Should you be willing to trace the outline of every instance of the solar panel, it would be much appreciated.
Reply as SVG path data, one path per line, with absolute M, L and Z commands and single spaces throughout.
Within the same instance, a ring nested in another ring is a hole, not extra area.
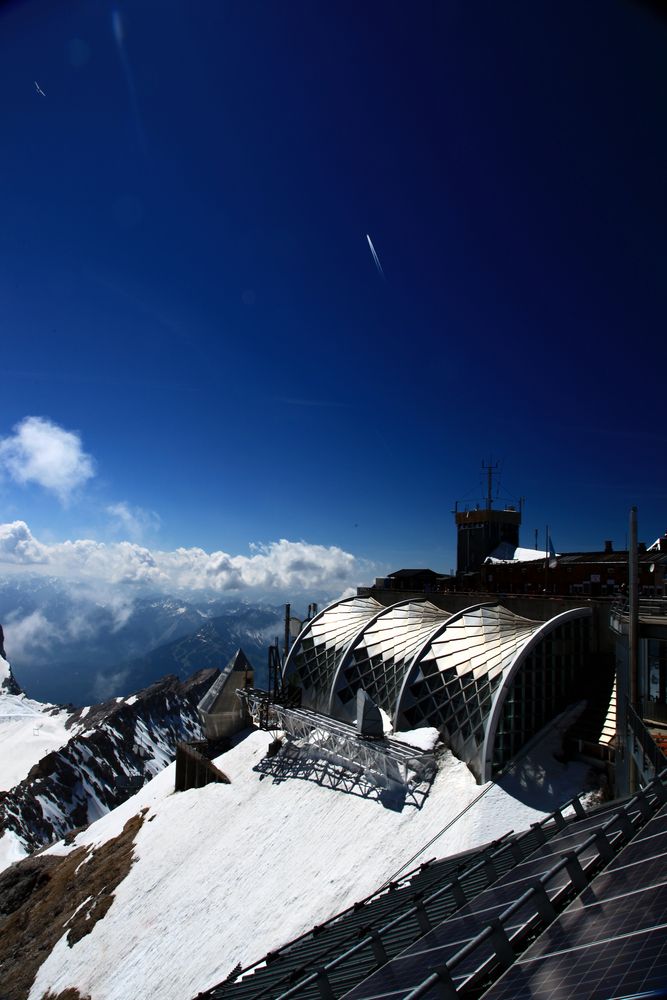
M 511 968 L 484 996 L 484 1000 L 527 1000 L 538 997 L 542 1000 L 564 1000 L 571 997 L 585 997 L 589 1000 L 607 1000 L 658 991 L 658 996 L 667 981 L 667 925 L 656 929 L 576 947 L 542 960 L 530 961 L 525 957 Z
M 646 843 L 640 873 L 628 865 L 617 868 L 617 890 L 603 903 L 586 887 L 586 878 L 581 867 L 593 859 L 600 865 L 602 856 L 608 863 L 614 847 L 635 834 L 635 824 L 642 824 L 656 805 L 644 799 L 630 801 L 626 810 L 619 806 L 569 825 L 465 907 L 422 938 L 346 995 L 346 1000 L 370 1000 L 408 994 L 420 985 L 419 996 L 442 996 L 439 986 L 429 990 L 425 984 L 431 974 L 444 966 L 469 945 L 471 950 L 458 957 L 451 974 L 454 985 L 459 984 L 475 972 L 478 981 L 489 974 L 483 969 L 513 962 L 515 957 L 507 936 L 523 927 L 527 930 L 546 914 L 549 920 L 549 900 L 565 887 L 571 892 L 584 890 L 592 896 L 587 909 L 582 902 L 566 911 L 571 914 L 566 921 L 564 915 L 542 934 L 538 941 L 549 954 L 566 950 L 601 946 L 608 935 L 613 938 L 667 924 L 667 885 L 657 884 L 652 891 L 633 892 L 637 885 L 660 878 L 661 870 L 667 884 L 667 856 L 646 858 Z M 577 850 L 576 861 L 569 862 L 548 879 L 546 894 L 524 900 L 524 895 L 536 881 Z M 513 903 L 516 907 L 500 929 L 488 930 L 489 924 Z M 592 918 L 594 909 L 605 915 L 598 927 Z M 562 998 L 579 994 L 575 992 L 555 994 Z M 596 833 L 600 834 L 597 843 L 587 843 Z M 535 944 L 526 954 L 538 956 Z M 650 833 L 648 821 L 643 831 Z M 656 849 L 661 846 L 657 836 Z M 486 927 L 485 935 L 478 935 Z
M 458 875 L 469 899 L 487 887 L 488 881 L 483 869 L 475 869 L 487 852 L 493 852 L 494 864 L 501 874 L 516 863 L 510 850 L 501 850 L 509 842 L 501 841 L 424 865 L 413 873 L 405 873 L 403 884 L 376 896 L 338 916 L 314 932 L 289 944 L 275 955 L 271 961 L 243 979 L 218 985 L 208 994 L 212 999 L 239 1000 L 252 997 L 273 997 L 353 945 L 367 927 L 386 927 L 400 913 L 414 906 L 416 893 L 428 900 L 428 914 L 433 924 L 445 919 L 459 907 L 451 892 L 445 892 L 436 900 L 431 899 L 432 894 L 449 884 L 454 876 Z M 382 942 L 389 955 L 394 956 L 423 933 L 416 920 L 412 919 L 383 932 Z M 353 977 L 345 988 L 349 988 L 376 968 L 377 963 L 372 948 L 368 948 L 365 954 L 354 956 L 346 963 L 345 971 L 331 975 L 332 982 Z M 531 852 L 537 846 L 536 835 L 531 831 L 521 838 L 525 853 Z M 308 998 L 311 989 L 305 987 L 300 997 Z M 314 996 L 320 996 L 316 987 Z
M 667 830 L 665 826 L 667 807 L 663 807 L 592 883 L 540 937 L 499 981 L 484 994 L 485 1000 L 515 1000 L 538 996 L 543 1000 L 584 995 L 591 998 L 627 997 L 662 989 L 667 983 Z
M 633 840 L 633 844 L 639 844 L 649 840 L 655 843 L 661 842 L 657 839 L 663 837 L 662 843 L 667 845 L 667 805 L 663 807 L 654 818 L 650 820 L 642 830 L 637 833 Z M 622 864 L 622 859 L 620 857 L 609 867 L 615 867 L 616 864 Z M 646 849 L 653 849 L 653 845 L 646 845 Z M 667 846 L 663 846 L 662 851 L 667 850 Z

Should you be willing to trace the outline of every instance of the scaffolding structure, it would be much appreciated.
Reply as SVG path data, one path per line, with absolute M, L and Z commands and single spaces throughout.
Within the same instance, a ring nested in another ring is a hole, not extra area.
M 379 786 L 400 785 L 411 787 L 431 780 L 435 772 L 435 755 L 392 738 L 372 739 L 361 737 L 353 726 L 309 709 L 287 707 L 272 701 L 270 692 L 250 688 L 237 690 L 237 695 L 246 705 L 249 712 L 255 719 L 270 719 L 270 728 L 281 729 L 286 735 L 287 739 L 299 744 L 301 749 L 327 759 L 338 765 L 362 774 Z

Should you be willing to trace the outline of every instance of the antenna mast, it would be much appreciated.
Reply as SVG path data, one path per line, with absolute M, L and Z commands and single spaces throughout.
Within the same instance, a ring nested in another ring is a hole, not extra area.
M 482 461 L 482 471 L 486 470 L 487 474 L 487 486 L 486 509 L 491 511 L 493 500 L 493 477 L 498 469 L 498 461 L 494 464 L 491 462 L 487 465 Z

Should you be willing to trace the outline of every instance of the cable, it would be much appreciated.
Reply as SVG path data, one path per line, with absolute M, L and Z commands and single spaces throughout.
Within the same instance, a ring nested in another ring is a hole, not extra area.
M 456 816 L 452 819 L 415 854 L 388 879 L 383 884 L 378 891 L 385 888 L 392 882 L 422 854 L 438 839 L 445 833 L 475 804 L 494 787 L 494 782 L 490 782 L 482 792 L 478 795 Z

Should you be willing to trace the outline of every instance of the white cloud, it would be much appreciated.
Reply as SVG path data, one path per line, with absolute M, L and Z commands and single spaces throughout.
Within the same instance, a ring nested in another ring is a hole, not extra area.
M 36 564 L 49 562 L 49 555 L 47 549 L 35 540 L 25 522 L 21 521 L 17 521 L 0 525 L 0 564 L 5 563 L 20 565 Z
M 27 664 L 38 661 L 42 658 L 48 649 L 53 647 L 54 639 L 54 631 L 53 626 L 40 610 L 36 610 L 22 618 L 18 612 L 8 615 L 5 622 L 8 635 L 11 639 L 11 646 L 12 660 Z
M 170 551 L 152 550 L 134 541 L 106 543 L 83 539 L 47 544 L 35 539 L 25 522 L 18 521 L 0 526 L 0 571 L 20 567 L 41 568 L 48 574 L 88 584 L 121 585 L 172 593 L 202 590 L 224 595 L 263 596 L 279 599 L 304 595 L 313 599 L 353 592 L 356 586 L 372 578 L 374 567 L 337 547 L 283 539 L 266 544 L 250 546 L 250 555 L 233 555 L 220 551 L 209 553 L 200 548 L 180 548 Z M 125 607 L 118 591 L 120 618 Z
M 0 466 L 11 479 L 22 485 L 34 483 L 55 494 L 64 506 L 68 503 L 74 491 L 85 484 L 94 474 L 94 465 L 92 457 L 83 451 L 81 439 L 78 434 L 67 430 L 42 417 L 28 416 L 15 426 L 13 435 L 0 439 Z
M 98 673 L 95 678 L 92 689 L 93 697 L 99 702 L 103 702 L 111 698 L 125 683 L 128 677 L 129 670 L 122 670 L 117 672 L 109 674 Z
M 108 506 L 105 510 L 110 517 L 112 529 L 118 534 L 124 534 L 133 541 L 140 541 L 146 533 L 158 530 L 162 521 L 156 512 L 137 507 L 132 507 L 126 502 L 122 501 Z

